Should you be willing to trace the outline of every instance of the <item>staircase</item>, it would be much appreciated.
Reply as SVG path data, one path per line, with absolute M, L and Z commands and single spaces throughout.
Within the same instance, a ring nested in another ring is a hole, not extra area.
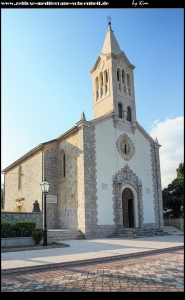
M 181 233 L 183 232 L 183 230 L 178 228 L 174 226 L 164 226 L 164 231 L 167 232 L 169 233 L 167 234 Z
M 170 234 L 166 231 L 155 229 L 151 229 L 133 228 L 122 228 L 124 229 L 119 229 L 113 233 L 113 234 L 108 237 L 111 238 L 121 238 L 119 237 L 126 238 L 133 238 L 146 237 L 159 236 L 163 236 L 168 234 Z
M 79 230 L 75 230 L 59 229 L 48 229 L 47 232 L 47 236 L 55 236 L 55 241 L 64 240 L 74 240 L 85 239 L 85 235 Z

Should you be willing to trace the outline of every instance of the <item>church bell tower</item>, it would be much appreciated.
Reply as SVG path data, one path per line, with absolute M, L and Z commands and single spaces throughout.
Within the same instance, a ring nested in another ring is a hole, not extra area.
M 108 28 L 102 50 L 98 57 L 94 66 L 90 71 L 92 75 L 93 101 L 93 111 L 94 119 L 99 118 L 108 114 L 113 113 L 115 126 L 120 123 L 127 123 L 127 126 L 131 127 L 133 133 L 135 132 L 136 124 L 136 110 L 135 106 L 134 85 L 134 78 L 133 71 L 135 66 L 131 64 L 125 54 L 120 48 L 113 31 L 111 27 L 110 17 L 108 17 L 109 21 L 108 24 Z

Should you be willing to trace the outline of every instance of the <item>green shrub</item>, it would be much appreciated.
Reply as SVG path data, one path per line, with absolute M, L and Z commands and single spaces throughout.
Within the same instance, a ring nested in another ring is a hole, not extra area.
M 12 222 L 1 222 L 1 238 L 7 238 L 12 237 Z
M 12 235 L 10 236 L 15 237 L 20 237 L 21 236 L 20 233 L 19 229 L 17 228 L 16 224 L 12 224 Z
M 1 238 L 19 237 L 31 237 L 32 232 L 35 228 L 36 230 L 36 223 L 34 222 L 22 221 L 18 221 L 14 224 L 11 222 L 1 222 Z
M 31 236 L 34 240 L 36 245 L 38 245 L 42 239 L 44 234 L 44 233 L 43 229 L 34 229 L 32 232 Z
M 32 233 L 32 231 L 36 228 L 36 224 L 35 222 L 21 221 L 17 221 L 15 225 L 17 232 L 19 235 L 19 237 L 30 237 Z

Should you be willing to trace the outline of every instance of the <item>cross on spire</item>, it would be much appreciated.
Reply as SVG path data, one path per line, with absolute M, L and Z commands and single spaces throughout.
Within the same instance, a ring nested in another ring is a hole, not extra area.
M 110 22 L 111 19 L 111 16 L 107 16 L 107 18 Z
M 107 16 L 107 20 L 109 21 L 108 24 L 111 29 L 111 21 L 110 23 L 111 19 L 111 16 Z

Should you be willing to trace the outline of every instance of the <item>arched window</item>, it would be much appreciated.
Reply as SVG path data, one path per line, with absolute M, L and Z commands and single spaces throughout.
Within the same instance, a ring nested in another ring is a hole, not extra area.
M 131 85 L 130 76 L 131 75 L 127 74 L 127 90 L 129 95 L 131 95 Z
M 130 121 L 131 123 L 131 111 L 130 107 L 127 107 L 127 121 Z
M 22 186 L 22 165 L 20 165 L 18 169 L 18 190 L 21 190 Z
M 117 69 L 117 81 L 120 81 L 120 69 Z
M 121 88 L 120 77 L 120 70 L 118 67 L 117 72 L 117 77 L 118 87 L 121 92 Z
M 104 82 L 103 77 L 103 72 L 101 72 L 100 74 L 100 78 L 101 92 L 101 97 L 103 94 L 103 86 Z
M 65 178 L 65 172 L 66 168 L 65 163 L 66 165 L 65 158 L 65 154 L 64 152 L 62 159 L 62 177 Z
M 125 72 L 126 71 L 122 70 L 122 81 L 123 85 L 125 81 Z
M 95 81 L 96 91 L 96 101 L 99 97 L 99 80 L 97 76 Z
M 105 74 L 106 82 L 108 82 L 108 74 L 106 69 Z
M 118 114 L 119 118 L 122 118 L 122 104 L 120 102 L 118 105 Z
M 60 179 L 64 179 L 66 175 L 66 161 L 65 154 L 64 150 L 62 150 L 60 151 L 59 162 L 60 168 L 58 169 L 59 173 L 58 172 L 59 178 Z
M 123 68 L 122 70 L 122 82 L 123 86 L 123 90 L 126 94 L 125 78 L 125 72 Z
M 105 85 L 105 95 L 108 90 L 108 74 L 107 70 L 104 71 Z

